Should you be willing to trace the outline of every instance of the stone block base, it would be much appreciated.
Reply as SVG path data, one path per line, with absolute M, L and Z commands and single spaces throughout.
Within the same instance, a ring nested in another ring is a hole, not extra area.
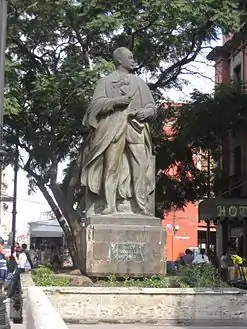
M 96 277 L 106 277 L 111 274 L 118 276 L 140 277 L 164 274 L 165 268 L 164 264 L 165 246 L 165 231 L 161 226 L 160 219 L 152 217 L 133 215 L 124 215 L 104 216 L 93 216 L 87 219 L 85 225 L 86 235 L 84 240 L 85 260 L 86 265 L 85 270 L 87 276 Z

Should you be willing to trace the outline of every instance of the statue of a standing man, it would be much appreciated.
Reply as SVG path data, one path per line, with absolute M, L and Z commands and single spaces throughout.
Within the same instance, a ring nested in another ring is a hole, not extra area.
M 97 83 L 91 103 L 84 117 L 84 123 L 90 130 L 82 165 L 81 184 L 86 186 L 89 194 L 96 200 L 103 202 L 104 207 L 101 211 L 94 200 L 93 213 L 101 213 L 107 215 L 121 211 L 121 207 L 125 209 L 122 213 L 132 212 L 142 214 L 147 214 L 147 198 L 154 190 L 154 183 L 151 137 L 148 122 L 156 113 L 154 100 L 148 87 L 144 81 L 131 73 L 135 66 L 132 52 L 124 46 L 115 50 L 113 54 L 116 70 L 109 75 L 100 79 Z M 129 204 L 129 210 L 126 210 L 125 204 Z

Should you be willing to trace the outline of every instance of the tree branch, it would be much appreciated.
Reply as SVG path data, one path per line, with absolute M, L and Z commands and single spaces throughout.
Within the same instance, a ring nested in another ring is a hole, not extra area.
M 200 41 L 197 45 L 192 56 L 190 56 L 196 44 L 197 39 L 197 35 L 194 35 L 190 49 L 186 56 L 185 56 L 179 61 L 175 63 L 161 73 L 160 76 L 156 82 L 154 83 L 149 84 L 150 89 L 153 90 L 158 89 L 156 88 L 161 88 L 173 81 L 179 74 L 183 66 L 188 64 L 194 60 L 200 52 L 203 41 Z M 175 70 L 175 74 L 173 74 L 170 78 L 166 79 L 165 78 L 173 73 L 174 73 Z
M 203 46 L 202 47 L 204 38 L 203 37 L 204 31 L 208 29 L 206 28 L 211 25 L 209 21 L 204 24 L 204 25 L 199 32 L 194 34 L 192 37 L 191 46 L 186 56 L 185 56 L 179 61 L 175 63 L 162 72 L 159 77 L 157 81 L 154 83 L 149 84 L 150 89 L 153 90 L 164 87 L 166 85 L 167 85 L 173 81 L 177 78 L 181 71 L 181 68 L 186 65 L 195 60 L 197 56 L 204 47 Z M 167 80 L 166 77 L 170 75 L 172 75 Z
M 183 70 L 182 74 L 184 75 L 187 74 L 196 76 L 200 77 L 204 79 L 210 80 L 211 82 L 215 82 L 215 80 L 214 79 L 210 77 L 205 75 L 202 73 L 198 71 L 194 71 L 187 68 L 182 69 L 186 71 L 185 73 Z
M 86 42 L 85 42 L 80 34 L 79 28 L 78 27 L 75 23 L 71 21 L 72 27 L 76 35 L 78 41 L 82 48 L 82 49 L 87 66 L 90 67 L 90 61 L 88 48 L 89 40 L 89 36 L 86 37 Z
M 135 37 L 138 33 L 146 31 L 147 29 L 153 25 L 158 18 L 158 16 L 156 16 L 156 17 L 145 25 L 138 29 L 133 32 L 132 32 L 131 28 L 128 28 L 128 31 L 130 31 L 129 35 L 130 37 L 130 41 L 129 48 L 132 52 L 134 51 L 134 47 Z
M 36 55 L 28 49 L 25 45 L 20 39 L 12 37 L 12 42 L 18 46 L 22 52 L 26 54 L 42 74 L 44 71 L 44 69 L 49 76 L 50 74 L 50 72 L 45 61 L 42 57 Z M 42 63 L 43 67 L 41 65 Z

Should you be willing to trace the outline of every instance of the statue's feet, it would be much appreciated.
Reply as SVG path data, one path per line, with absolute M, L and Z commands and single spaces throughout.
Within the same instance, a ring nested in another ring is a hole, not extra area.
M 110 207 L 106 207 L 102 213 L 102 215 L 109 215 L 117 213 L 117 212 L 116 208 Z
M 117 212 L 121 213 L 132 214 L 133 212 L 131 208 L 130 202 L 127 200 L 123 200 L 125 201 L 119 202 L 117 204 Z
M 140 211 L 140 214 L 146 216 L 151 216 L 151 214 L 147 212 L 149 211 L 146 210 L 146 208 L 142 208 Z

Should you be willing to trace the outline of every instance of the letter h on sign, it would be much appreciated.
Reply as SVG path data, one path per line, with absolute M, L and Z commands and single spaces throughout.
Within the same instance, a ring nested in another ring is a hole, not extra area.
M 217 206 L 217 217 L 225 217 L 226 215 L 226 207 L 224 206 Z

